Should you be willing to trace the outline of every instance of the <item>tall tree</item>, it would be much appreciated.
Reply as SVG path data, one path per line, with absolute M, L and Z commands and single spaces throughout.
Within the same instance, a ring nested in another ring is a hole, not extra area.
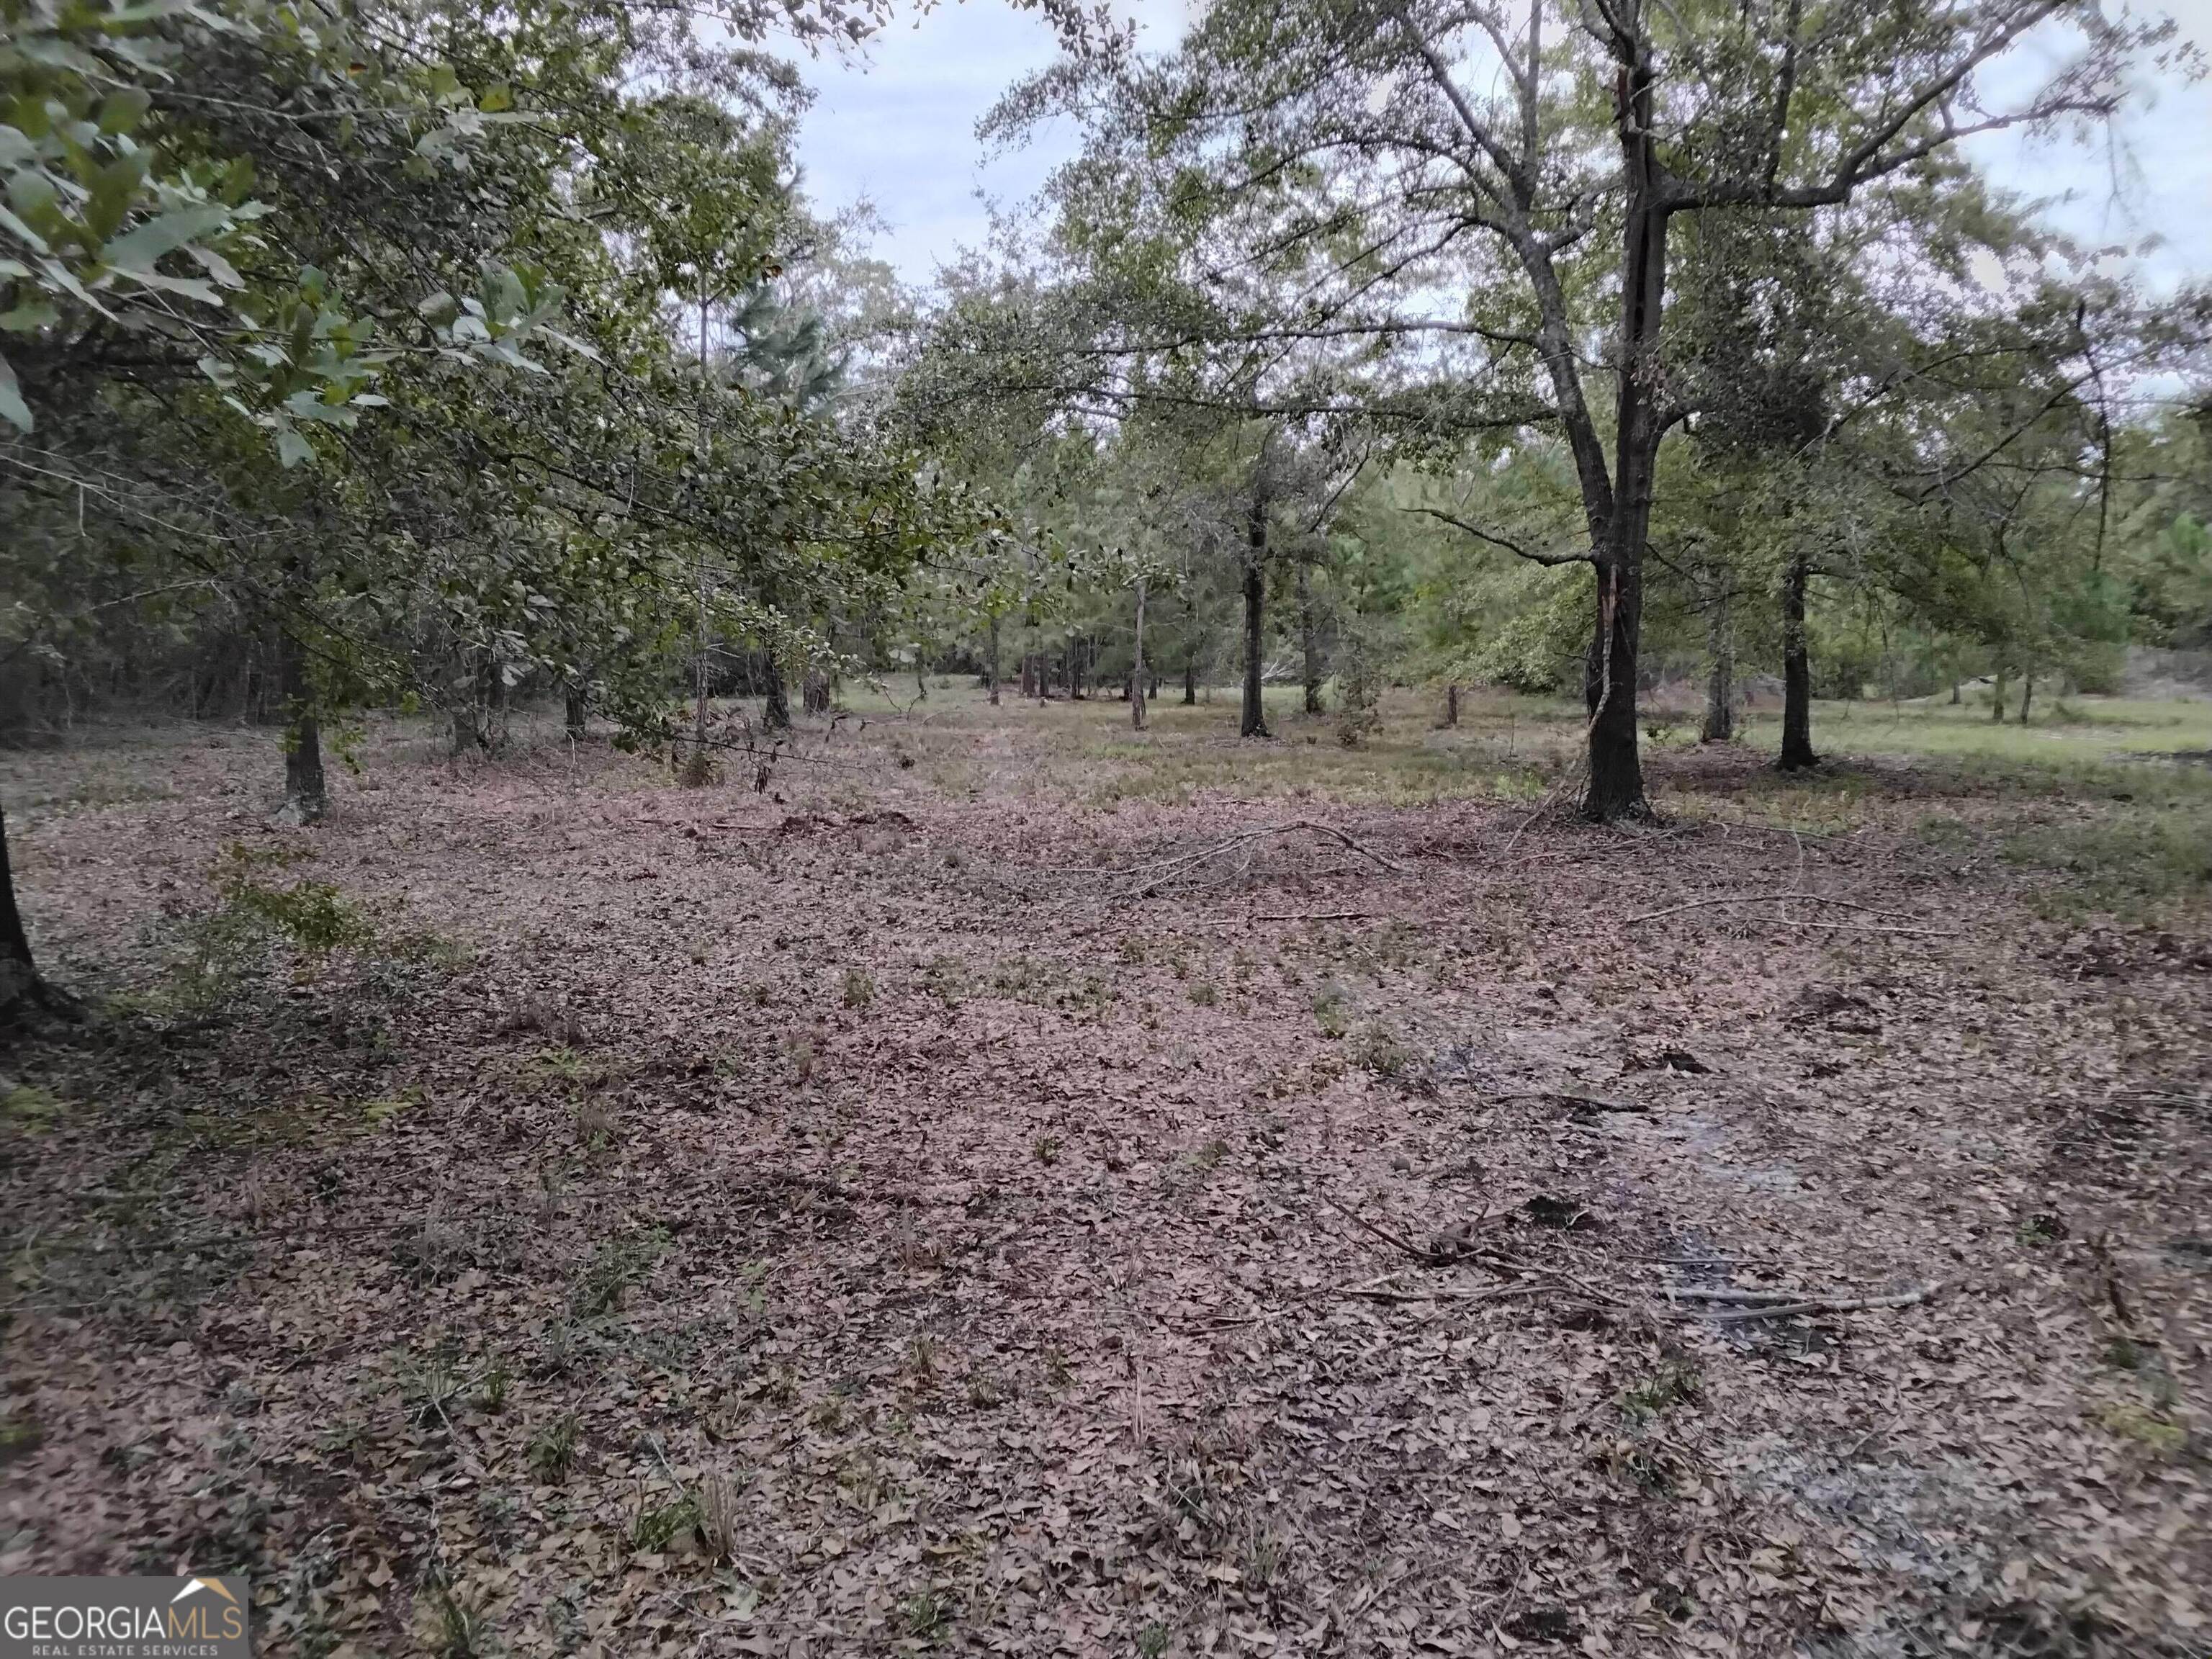
M 1399 404 L 1409 374 L 1435 383 L 1437 420 L 1498 430 L 1542 428 L 1559 433 L 1573 460 L 1583 520 L 1572 544 L 1529 552 L 1590 565 L 1587 813 L 1608 819 L 1645 810 L 1635 708 L 1645 564 L 1662 441 L 1691 411 L 1671 373 L 1667 329 L 1669 228 L 1692 215 L 1835 211 L 1863 195 L 1925 179 L 1966 135 L 2110 113 L 2122 96 L 2130 62 L 2166 30 L 2103 15 L 2091 0 L 1848 0 L 1814 8 L 1799 0 L 1599 0 L 1512 8 L 1488 0 L 1221 0 L 1164 60 L 1138 57 L 1127 37 L 1071 34 L 1067 59 L 1010 97 L 999 118 L 1007 129 L 1064 110 L 1091 125 L 1091 168 L 1118 181 L 1094 196 L 1115 218 L 1145 221 L 1227 315 L 1209 337 L 1238 349 L 1273 344 L 1277 394 L 1327 349 L 1328 380 Z M 2023 98 L 1995 101 L 1992 67 L 2072 21 L 2082 26 L 2061 67 Z M 1158 351 L 1184 343 L 1157 331 L 1129 349 Z M 1353 340 L 1376 348 L 1364 362 L 1342 354 Z

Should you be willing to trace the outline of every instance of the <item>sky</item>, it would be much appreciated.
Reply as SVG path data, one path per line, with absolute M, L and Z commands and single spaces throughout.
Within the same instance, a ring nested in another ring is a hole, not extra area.
M 942 0 L 926 13 L 902 0 L 892 23 L 854 59 L 818 59 L 805 70 L 817 98 L 800 124 L 798 150 L 807 191 L 821 211 L 837 212 L 866 198 L 884 224 L 873 246 L 907 283 L 925 283 L 964 247 L 981 246 L 989 234 L 988 200 L 1017 213 L 1078 142 L 1073 129 L 1048 130 L 1014 152 L 992 155 L 975 135 L 976 124 L 1011 82 L 1052 61 L 1052 31 L 1036 12 L 1016 9 L 1003 0 Z M 1970 141 L 1976 162 L 2000 185 L 2047 204 L 2042 211 L 2056 227 L 2099 246 L 2114 246 L 2161 291 L 2186 278 L 2212 279 L 2212 82 L 2163 81 L 2144 87 L 2145 96 L 2118 123 L 2112 144 L 2031 140 L 2007 133 Z M 2167 0 L 2163 9 L 2212 60 L 2212 0 Z M 1167 46 L 1183 12 L 1181 0 L 1142 0 L 1147 44 Z

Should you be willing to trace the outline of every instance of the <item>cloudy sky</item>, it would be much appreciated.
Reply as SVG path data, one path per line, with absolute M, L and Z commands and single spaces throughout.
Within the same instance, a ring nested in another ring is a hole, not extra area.
M 808 70 L 817 99 L 804 119 L 799 149 L 809 192 L 822 210 L 836 211 L 866 198 L 888 227 L 876 246 L 908 282 L 925 282 L 964 246 L 981 246 L 988 233 L 988 200 L 1017 210 L 1074 144 L 1073 131 L 1048 132 L 1012 155 L 988 155 L 974 132 L 978 120 L 1012 80 L 1051 60 L 1051 31 L 1038 15 L 994 0 L 944 0 L 925 13 L 900 0 L 900 15 L 861 58 L 849 63 L 824 60 Z M 2212 277 L 2212 83 L 2165 82 L 2146 87 L 2146 98 L 2118 126 L 2116 143 L 2091 147 L 1994 135 L 1976 142 L 1976 160 L 2002 185 L 2048 204 L 2044 211 L 2062 228 L 2099 246 L 2121 246 L 2160 287 L 2184 276 Z M 2212 0 L 2167 0 L 2165 9 L 2212 58 Z M 1143 0 L 1139 11 L 1156 45 L 1182 14 L 1179 0 Z

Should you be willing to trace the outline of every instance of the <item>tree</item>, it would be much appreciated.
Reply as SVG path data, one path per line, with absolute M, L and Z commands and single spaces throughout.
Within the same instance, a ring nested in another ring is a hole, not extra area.
M 210 6 L 14 7 L 0 38 L 0 160 L 14 207 L 0 221 L 0 307 L 11 336 L 0 379 L 0 417 L 32 436 L 0 440 L 0 496 L 10 570 L 69 585 L 87 565 L 112 562 L 118 606 L 185 597 L 270 651 L 287 720 L 287 813 L 306 822 L 320 810 L 319 718 L 337 707 L 427 692 L 471 726 L 515 684 L 542 678 L 601 704 L 636 742 L 665 743 L 665 675 L 684 576 L 736 565 L 750 590 L 765 563 L 804 599 L 884 583 L 964 511 L 868 431 L 801 419 L 779 398 L 688 369 L 667 329 L 674 226 L 735 268 L 762 269 L 785 218 L 777 122 L 730 113 L 772 106 L 796 80 L 753 48 L 772 18 L 811 35 L 865 30 L 867 15 L 825 0 L 786 9 L 722 9 L 723 41 L 707 46 L 690 17 L 601 4 L 528 13 L 467 3 L 276 14 L 249 0 Z M 759 633 L 788 627 L 782 616 L 733 599 L 714 620 Z M 650 184 L 720 181 L 666 202 Z
M 1827 212 L 1929 176 L 1966 135 L 2107 114 L 2121 99 L 2127 65 L 2165 29 L 2106 19 L 2086 0 L 1972 0 L 1934 9 L 1906 0 L 1853 0 L 1810 11 L 1800 0 L 1723 5 L 1620 0 L 1565 6 L 1534 0 L 1518 17 L 1494 0 L 1227 0 L 1209 9 L 1170 58 L 1140 59 L 1125 38 L 1070 33 L 1071 53 L 1002 107 L 1005 128 L 1066 110 L 1090 124 L 1091 168 L 1116 180 L 1095 193 L 1116 221 L 1139 220 L 1227 314 L 1200 337 L 1234 351 L 1271 342 L 1283 365 L 1275 388 L 1358 386 L 1370 408 L 1403 409 L 1409 374 L 1433 383 L 1433 422 L 1470 430 L 1557 432 L 1572 456 L 1583 520 L 1572 543 L 1516 551 L 1592 567 L 1586 813 L 1609 819 L 1645 810 L 1635 705 L 1645 563 L 1662 441 L 1692 411 L 1674 385 L 1666 329 L 1669 228 L 1698 215 Z M 2082 24 L 2080 51 L 2025 100 L 1990 108 L 1984 75 L 2042 25 Z M 1199 343 L 1156 331 L 1129 347 L 1158 353 Z M 1248 295 L 1224 274 L 1258 270 L 1274 280 Z

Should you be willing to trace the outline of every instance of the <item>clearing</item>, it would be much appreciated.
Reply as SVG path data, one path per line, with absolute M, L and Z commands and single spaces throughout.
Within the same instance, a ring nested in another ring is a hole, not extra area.
M 773 775 L 684 791 L 653 765 L 532 728 L 501 761 L 457 767 L 418 726 L 373 726 L 323 828 L 273 830 L 267 733 L 121 727 L 3 761 L 26 907 L 50 973 L 100 1003 L 94 1019 L 0 1054 L 5 1342 L 0 1570 L 251 1571 L 265 1654 L 1446 1653 L 2201 1654 L 2212 1638 L 2205 1395 L 2212 1332 L 2212 705 L 2076 704 L 2025 730 L 1941 706 L 1821 710 L 1817 738 L 1852 759 L 1790 782 L 1750 744 L 1705 751 L 1662 727 L 1650 759 L 1661 827 L 1599 830 L 1541 811 L 1580 732 L 1571 708 L 1492 697 L 1443 732 L 1407 698 L 1361 750 L 1282 706 L 1273 744 L 1239 744 L 1232 701 L 1159 708 L 1144 735 L 1115 702 L 1006 706 L 945 685 L 908 710 L 872 701 Z M 1888 1302 L 1769 1316 L 1776 1299 Z

